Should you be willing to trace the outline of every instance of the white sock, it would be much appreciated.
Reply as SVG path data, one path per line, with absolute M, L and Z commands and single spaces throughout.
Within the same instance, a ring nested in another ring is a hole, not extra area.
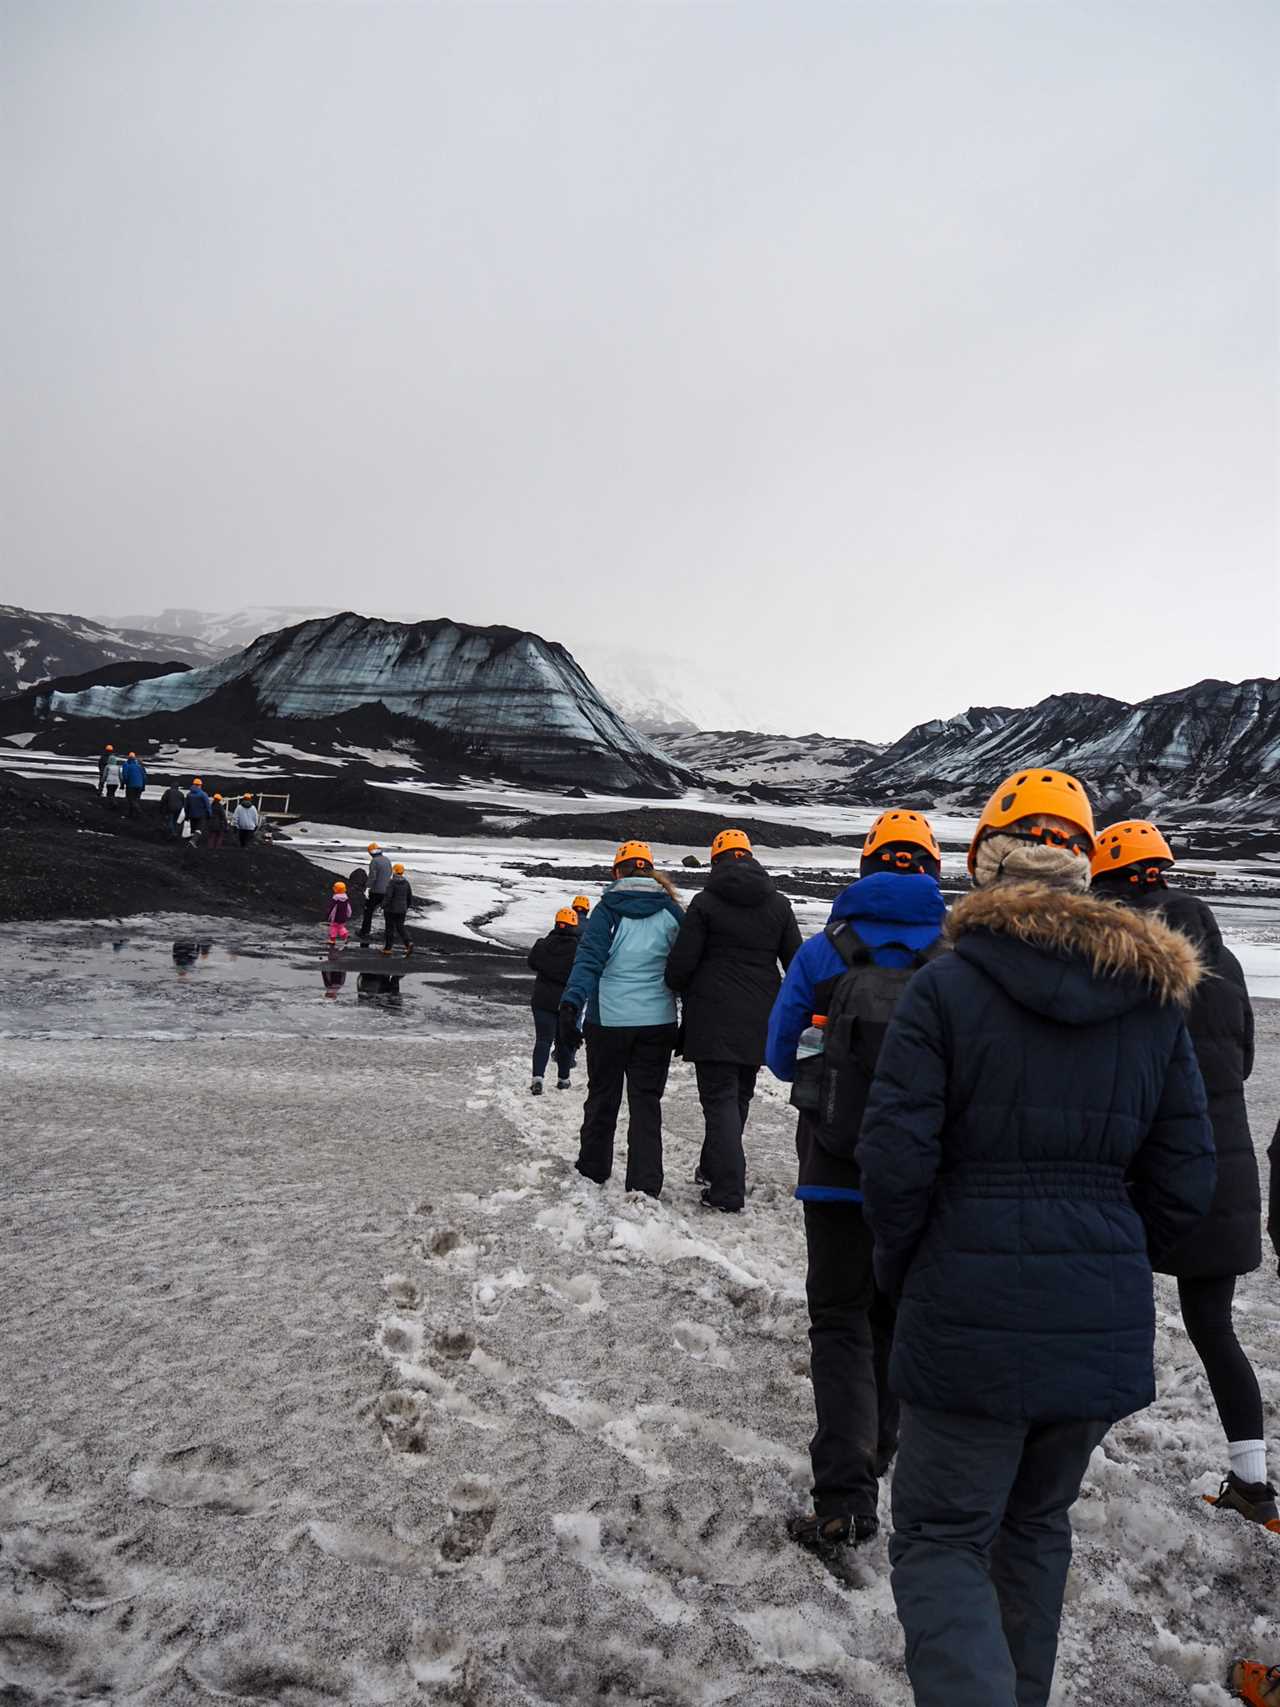
M 1266 1444 L 1265 1440 L 1242 1440 L 1228 1442 L 1228 1448 L 1231 1471 L 1245 1484 L 1267 1483 Z

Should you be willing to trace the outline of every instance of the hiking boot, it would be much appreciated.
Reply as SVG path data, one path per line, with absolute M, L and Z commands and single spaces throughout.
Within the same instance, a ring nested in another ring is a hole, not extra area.
M 530 1094 L 536 1097 L 543 1094 L 544 1084 L 543 1078 L 539 1076 L 532 1079 L 530 1090 Z
M 382 957 L 391 957 L 393 950 L 389 947 L 384 947 L 381 951 Z
M 793 1540 L 829 1565 L 846 1549 L 859 1547 L 875 1538 L 879 1529 L 878 1519 L 871 1515 L 842 1516 L 823 1518 L 811 1514 L 803 1517 L 794 1517 L 788 1521 L 788 1532 Z
M 1267 1667 L 1260 1662 L 1238 1659 L 1232 1665 L 1228 1679 L 1228 1688 L 1238 1699 L 1255 1707 L 1280 1707 L 1280 1666 Z
M 697 1187 L 705 1187 L 709 1185 L 709 1181 L 699 1165 L 695 1170 L 693 1177 L 693 1184 Z
M 404 950 L 404 957 L 407 958 L 411 956 L 413 952 L 413 948 L 412 944 L 406 944 Z
M 1203 1496 L 1207 1502 L 1219 1509 L 1234 1511 L 1248 1520 L 1263 1526 L 1272 1532 L 1280 1535 L 1280 1509 L 1277 1505 L 1276 1490 L 1268 1483 L 1249 1484 L 1240 1480 L 1233 1472 L 1229 1472 L 1217 1496 Z M 1276 1699 L 1280 1707 L 1280 1695 Z
M 557 1080 L 556 1087 L 557 1091 L 566 1091 L 572 1088 L 571 1078 L 567 1077 L 562 1077 Z
M 743 1205 L 739 1204 L 729 1204 L 717 1203 L 713 1201 L 709 1190 L 704 1190 L 701 1195 L 700 1201 L 703 1207 L 725 1213 L 741 1213 Z

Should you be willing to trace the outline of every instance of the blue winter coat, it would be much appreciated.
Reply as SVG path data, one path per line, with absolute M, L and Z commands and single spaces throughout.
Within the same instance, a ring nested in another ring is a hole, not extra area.
M 901 1399 L 925 1407 L 1015 1420 L 1118 1419 L 1149 1404 L 1154 1396 L 1154 1312 L 1151 1261 L 1176 1244 L 1209 1208 L 1214 1188 L 1214 1155 L 1204 1090 L 1183 1015 L 1202 970 L 1192 944 L 1155 918 L 1037 884 L 1011 882 L 973 893 L 952 910 L 947 933 L 956 950 L 923 967 L 906 990 L 882 1048 L 857 1151 L 880 1289 L 901 1299 L 890 1369 L 891 1388 Z
M 946 908 L 936 879 L 924 874 L 876 873 L 850 884 L 835 900 L 828 921 L 849 919 L 879 965 L 901 968 L 911 965 L 913 954 L 929 948 L 941 934 Z M 848 969 L 838 950 L 823 933 L 808 939 L 792 959 L 769 1021 L 765 1062 L 776 1077 L 788 1083 L 794 1078 L 797 1041 L 815 1013 L 825 1013 L 831 984 Z
M 121 783 L 126 788 L 146 788 L 147 775 L 144 767 L 136 757 L 130 757 L 125 760 L 121 768 Z
M 926 874 L 878 872 L 854 882 L 835 899 L 828 922 L 849 920 L 870 949 L 875 964 L 902 969 L 912 964 L 913 955 L 931 948 L 941 935 L 946 909 L 937 880 Z M 786 1082 L 793 1080 L 798 1039 L 815 1014 L 826 1014 L 835 985 L 849 968 L 834 944 L 823 932 L 805 942 L 792 961 L 770 1017 L 765 1062 L 776 1077 Z M 863 1196 L 853 1163 L 830 1156 L 823 1150 L 806 1115 L 800 1114 L 796 1137 L 800 1179 L 795 1191 L 797 1200 L 813 1202 L 861 1202 Z
M 212 804 L 207 792 L 201 787 L 193 787 L 186 793 L 185 808 L 187 820 L 193 823 L 210 816 Z
M 676 1023 L 676 1001 L 664 978 L 667 959 L 683 916 L 681 908 L 653 877 L 631 876 L 613 883 L 605 891 L 584 929 L 563 998 L 590 1022 L 608 1027 L 641 1027 Z

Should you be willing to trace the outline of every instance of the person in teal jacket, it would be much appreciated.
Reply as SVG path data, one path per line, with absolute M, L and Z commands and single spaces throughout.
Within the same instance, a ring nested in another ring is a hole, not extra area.
M 647 844 L 631 841 L 620 846 L 613 867 L 614 878 L 585 926 L 560 1009 L 560 1036 L 564 1047 L 576 1046 L 584 1013 L 588 1079 L 577 1171 L 601 1185 L 611 1176 L 617 1120 L 625 1087 L 629 1112 L 626 1188 L 658 1197 L 663 1184 L 661 1102 L 677 1037 L 677 1001 L 665 982 L 666 961 L 684 913 L 669 882 L 655 872 L 652 853 Z

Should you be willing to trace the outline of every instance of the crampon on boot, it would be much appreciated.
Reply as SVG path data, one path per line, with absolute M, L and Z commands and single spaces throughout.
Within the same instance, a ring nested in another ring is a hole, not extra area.
M 1221 1510 L 1234 1511 L 1248 1520 L 1261 1525 L 1273 1533 L 1280 1535 L 1280 1508 L 1278 1508 L 1275 1489 L 1267 1483 L 1246 1484 L 1230 1472 L 1222 1483 L 1218 1496 L 1203 1495 L 1206 1502 Z M 1280 1694 L 1276 1703 L 1280 1706 Z
M 868 1515 L 840 1516 L 823 1519 L 813 1514 L 788 1520 L 788 1532 L 794 1541 L 829 1564 L 848 1548 L 861 1546 L 875 1537 L 879 1530 L 878 1518 Z
M 1237 1698 L 1253 1707 L 1280 1707 L 1280 1666 L 1268 1667 L 1260 1662 L 1238 1659 L 1232 1665 L 1228 1679 L 1228 1688 Z

